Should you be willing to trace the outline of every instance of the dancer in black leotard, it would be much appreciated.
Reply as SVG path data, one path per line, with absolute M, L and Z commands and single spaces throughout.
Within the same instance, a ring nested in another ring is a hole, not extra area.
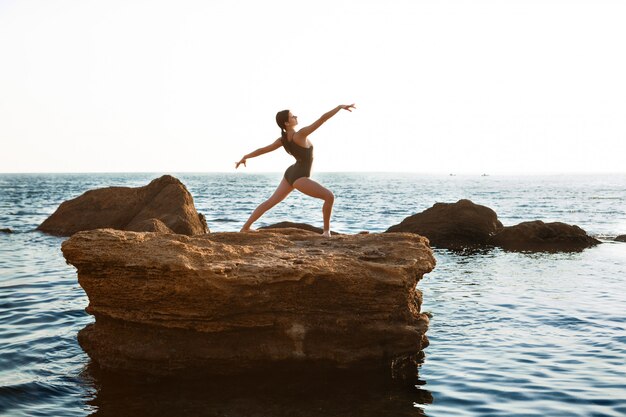
M 310 177 L 313 159 L 313 146 L 307 147 L 302 147 L 293 141 L 289 142 L 286 140 L 283 141 L 283 147 L 292 155 L 296 158 L 296 163 L 290 166 L 285 172 L 284 177 L 291 186 L 299 178 L 306 177 Z
M 242 228 L 242 232 L 249 231 L 252 224 L 268 210 L 284 199 L 294 188 L 310 196 L 323 199 L 324 203 L 322 208 L 324 224 L 323 236 L 330 237 L 330 220 L 334 196 L 332 192 L 309 178 L 313 160 L 313 146 L 307 137 L 334 115 L 342 109 L 350 111 L 355 108 L 353 103 L 352 105 L 340 105 L 320 117 L 316 122 L 297 131 L 295 127 L 298 123 L 297 117 L 288 110 L 279 111 L 276 116 L 276 121 L 281 130 L 281 137 L 277 139 L 271 144 L 246 155 L 235 165 L 237 169 L 241 163 L 246 167 L 246 160 L 275 150 L 282 146 L 290 154 L 296 158 L 296 162 L 286 170 L 283 179 L 272 196 L 257 207 Z

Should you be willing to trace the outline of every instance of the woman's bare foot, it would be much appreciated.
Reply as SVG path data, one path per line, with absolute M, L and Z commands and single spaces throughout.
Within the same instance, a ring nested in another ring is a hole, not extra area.
M 323 237 L 327 237 L 327 238 L 331 237 L 330 231 L 329 230 L 325 230 L 322 234 Z
M 255 232 L 256 230 L 251 229 L 248 227 L 242 227 L 240 230 L 240 232 L 244 232 L 242 233 L 249 232 Z

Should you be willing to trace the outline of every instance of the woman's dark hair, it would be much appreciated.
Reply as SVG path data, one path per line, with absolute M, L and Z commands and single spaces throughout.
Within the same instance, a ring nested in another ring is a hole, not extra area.
M 287 132 L 285 127 L 285 123 L 289 122 L 289 110 L 282 110 L 276 114 L 276 124 L 280 127 L 281 131 L 281 141 L 285 150 L 290 154 L 292 154 L 290 145 L 287 139 Z

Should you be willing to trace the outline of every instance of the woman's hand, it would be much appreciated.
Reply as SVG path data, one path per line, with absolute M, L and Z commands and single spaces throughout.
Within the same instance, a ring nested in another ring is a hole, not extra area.
M 351 113 L 352 109 L 356 109 L 356 108 L 354 103 L 350 105 L 340 105 L 339 107 L 344 110 L 350 111 Z
M 238 162 L 236 162 L 236 169 L 238 168 L 240 164 L 244 164 L 242 165 L 246 166 L 246 159 L 248 158 L 244 157 Z

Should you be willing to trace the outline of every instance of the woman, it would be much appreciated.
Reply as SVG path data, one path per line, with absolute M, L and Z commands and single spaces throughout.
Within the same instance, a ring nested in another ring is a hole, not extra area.
M 353 105 L 340 105 L 323 115 L 314 123 L 296 131 L 294 127 L 298 125 L 297 117 L 288 110 L 279 111 L 276 116 L 276 121 L 281 130 L 281 137 L 277 139 L 271 144 L 246 155 L 235 165 L 237 169 L 241 163 L 246 167 L 246 160 L 276 150 L 282 146 L 290 154 L 296 158 L 296 163 L 287 169 L 281 182 L 271 197 L 257 207 L 242 228 L 242 232 L 249 231 L 252 224 L 268 210 L 277 204 L 290 194 L 294 188 L 307 195 L 324 200 L 323 209 L 323 236 L 330 237 L 330 220 L 334 198 L 333 193 L 321 185 L 309 178 L 313 159 L 313 146 L 307 137 L 316 130 L 324 123 L 342 109 L 350 111 L 356 107 Z

